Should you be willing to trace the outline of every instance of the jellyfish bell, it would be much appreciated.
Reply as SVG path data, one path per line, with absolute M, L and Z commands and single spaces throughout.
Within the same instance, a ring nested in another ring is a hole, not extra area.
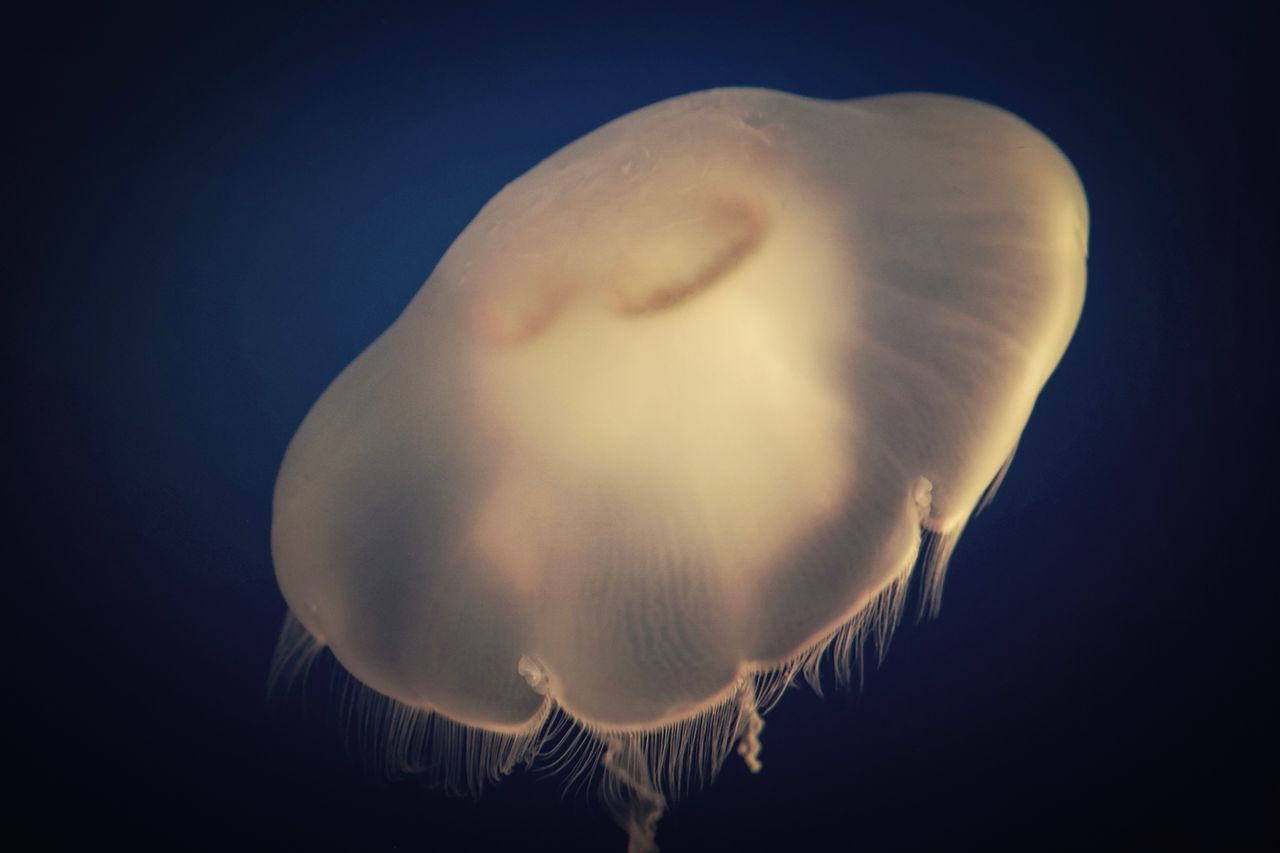
M 1010 113 L 966 99 L 912 93 L 836 103 L 758 89 L 721 89 L 670 99 L 618 119 L 564 148 L 500 191 L 463 231 L 402 315 L 322 394 L 289 446 L 276 486 L 272 541 L 277 577 L 292 613 L 280 655 L 286 668 L 327 647 L 349 673 L 409 719 L 441 721 L 485 742 L 489 776 L 536 755 L 555 719 L 566 719 L 599 748 L 582 753 L 605 768 L 606 791 L 636 850 L 649 847 L 668 792 L 690 766 L 712 774 L 733 743 L 757 770 L 761 710 L 829 650 L 845 673 L 867 633 L 890 631 L 924 539 L 927 593 L 936 595 L 954 539 L 1009 461 L 1036 397 L 1064 351 L 1083 305 L 1088 209 L 1074 169 L 1050 141 Z

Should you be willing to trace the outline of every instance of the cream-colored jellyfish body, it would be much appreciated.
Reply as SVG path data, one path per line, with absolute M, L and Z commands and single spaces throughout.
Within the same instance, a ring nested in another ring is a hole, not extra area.
M 664 789 L 684 766 L 715 768 L 734 741 L 755 767 L 760 706 L 830 645 L 845 664 L 867 628 L 889 629 L 925 532 L 936 535 L 926 565 L 935 591 L 951 544 L 1011 455 L 1037 395 L 1065 349 L 1083 304 L 1088 207 L 1073 168 L 1051 142 L 1013 115 L 970 100 L 915 93 L 832 103 L 764 90 L 730 88 L 674 98 L 623 117 L 569 145 L 502 190 L 461 234 L 404 313 L 321 397 L 290 444 L 276 488 L 272 547 L 280 585 L 298 623 L 282 654 L 296 658 L 325 645 L 359 682 L 394 700 L 401 723 L 419 713 L 482 745 L 470 773 L 496 775 L 537 749 L 548 719 L 569 719 L 587 734 L 637 849 L 650 844 Z

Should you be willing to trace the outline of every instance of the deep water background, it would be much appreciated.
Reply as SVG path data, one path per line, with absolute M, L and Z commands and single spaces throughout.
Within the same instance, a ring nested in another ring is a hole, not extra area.
M 1172 843 L 1250 850 L 1276 835 L 1275 665 L 1274 440 L 1277 145 L 1260 4 L 1163 5 L 995 4 L 961 10 L 948 3 L 512 7 L 483 4 L 464 12 L 379 3 L 228 6 L 61 4 L 8 22 L 9 142 L 4 309 L 9 510 L 4 591 L 7 834 L 32 833 L 33 849 L 398 851 L 624 849 L 623 836 L 589 800 L 522 772 L 470 802 L 365 775 L 322 702 L 268 711 L 263 688 L 283 608 L 267 548 L 272 485 L 286 442 L 324 386 L 398 315 L 454 237 L 493 193 L 554 150 L 612 118 L 666 97 L 719 85 L 757 85 L 832 99 L 924 89 L 984 99 L 1018 113 L 1057 142 L 1078 168 L 1092 207 L 1088 296 L 1078 333 L 1039 401 L 1003 489 L 958 546 L 939 619 L 904 625 L 860 692 L 791 692 L 767 719 L 761 776 L 731 760 L 714 786 L 677 804 L 658 830 L 663 850 L 1150 849 Z

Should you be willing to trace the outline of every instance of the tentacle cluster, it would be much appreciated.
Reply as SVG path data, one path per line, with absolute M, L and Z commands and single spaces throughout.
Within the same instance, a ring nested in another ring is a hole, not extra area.
M 919 554 L 913 554 L 901 573 L 850 619 L 778 666 L 747 667 L 721 699 L 697 715 L 659 728 L 640 730 L 603 728 L 575 718 L 558 706 L 549 691 L 538 715 L 525 727 L 515 732 L 495 732 L 459 723 L 429 708 L 415 708 L 371 690 L 347 673 L 290 613 L 285 619 L 271 670 L 269 689 L 274 696 L 299 690 L 323 656 L 330 671 L 337 714 L 352 737 L 358 754 L 373 758 L 376 771 L 388 777 L 415 774 L 447 792 L 478 796 L 485 784 L 499 780 L 520 765 L 535 767 L 562 777 L 566 792 L 595 782 L 602 802 L 629 836 L 630 853 L 655 850 L 656 827 L 670 800 L 710 782 L 734 750 L 752 773 L 761 771 L 763 715 L 773 708 L 788 689 L 802 680 L 821 696 L 825 679 L 847 688 L 857 672 L 861 687 L 869 641 L 877 663 L 882 661 L 902 613 Z M 947 566 L 964 524 L 945 534 L 922 529 L 919 618 L 936 615 Z M 521 671 L 536 690 L 540 684 L 537 663 L 521 658 Z M 923 526 L 928 516 L 928 482 L 923 480 L 920 505 Z

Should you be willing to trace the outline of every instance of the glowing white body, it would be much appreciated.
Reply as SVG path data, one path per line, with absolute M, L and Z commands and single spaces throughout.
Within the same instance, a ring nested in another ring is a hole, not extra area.
M 893 620 L 895 591 L 915 563 L 923 529 L 945 536 L 931 566 L 935 590 L 951 544 L 1012 452 L 1038 394 L 1067 345 L 1083 303 L 1088 207 L 1071 165 L 1046 138 L 1007 112 L 963 99 L 917 94 L 828 103 L 765 90 L 739 89 L 686 95 L 625 116 L 563 149 L 500 192 L 458 238 L 402 317 L 337 379 L 309 414 L 289 448 L 277 485 L 272 545 L 278 577 L 293 614 L 359 681 L 404 705 L 528 745 L 554 706 L 604 740 L 606 768 L 635 802 L 620 809 L 639 846 L 649 844 L 661 800 L 644 745 L 659 731 L 713 764 L 739 735 L 749 762 L 757 763 L 758 704 L 833 638 Z M 699 742 L 686 731 L 698 720 L 729 728 Z

